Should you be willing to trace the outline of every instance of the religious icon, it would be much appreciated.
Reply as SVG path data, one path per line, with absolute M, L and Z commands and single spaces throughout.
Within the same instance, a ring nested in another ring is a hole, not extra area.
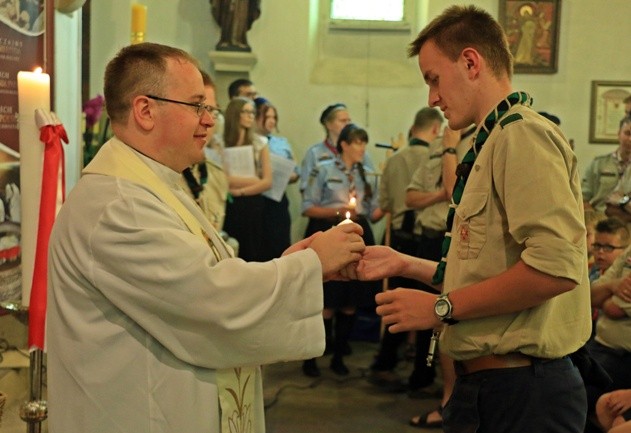
M 500 22 L 506 34 L 510 50 L 514 58 L 514 68 L 516 73 L 554 73 L 557 69 L 557 53 L 560 6 L 560 0 L 533 0 L 529 1 L 517 0 L 500 0 Z
M 251 49 L 248 44 L 246 34 L 251 27 L 253 22 L 260 17 L 260 0 L 210 0 L 212 14 L 215 20 L 221 29 L 221 34 L 220 39 L 215 48 L 219 51 L 246 51 L 250 53 Z

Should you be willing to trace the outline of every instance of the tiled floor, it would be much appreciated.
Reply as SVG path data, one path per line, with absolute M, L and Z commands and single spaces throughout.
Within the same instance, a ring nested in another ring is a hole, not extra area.
M 395 433 L 418 432 L 441 432 L 441 429 L 421 429 L 409 426 L 408 421 L 413 416 L 438 406 L 438 399 L 412 400 L 405 394 L 384 393 L 366 381 L 368 368 L 378 348 L 378 343 L 353 342 L 353 355 L 348 356 L 345 361 L 352 374 L 342 379 L 328 369 L 330 356 L 319 358 L 318 363 L 323 375 L 316 379 L 305 377 L 301 370 L 301 362 L 291 362 L 264 367 L 264 384 L 266 403 L 267 433 L 314 433 L 319 432 L 338 433 Z M 411 367 L 410 363 L 402 363 L 398 370 L 402 377 L 406 378 Z
M 344 359 L 351 372 L 347 377 L 336 376 L 329 368 L 330 355 L 317 360 L 323 375 L 318 380 L 303 376 L 300 361 L 265 366 L 263 370 L 267 425 L 267 433 L 374 433 L 442 432 L 442 429 L 425 430 L 409 426 L 408 421 L 413 416 L 434 408 L 438 405 L 438 399 L 414 400 L 403 394 L 384 393 L 367 382 L 368 369 L 378 348 L 378 343 L 352 342 L 353 354 Z M 27 370 L 5 370 L 1 375 L 3 387 L 12 397 L 5 410 L 0 433 L 21 433 L 26 431 L 26 424 L 20 420 L 17 412 L 20 405 L 26 398 Z M 397 372 L 405 379 L 409 374 L 412 365 L 408 362 L 400 362 Z M 43 422 L 42 433 L 47 432 L 47 423 Z M 18 380 L 21 386 L 9 386 Z M 16 395 L 16 388 L 25 395 Z M 0 324 L 4 324 L 8 318 L 4 317 Z M 11 342 L 18 337 L 9 336 Z M 441 389 L 438 382 L 435 390 Z

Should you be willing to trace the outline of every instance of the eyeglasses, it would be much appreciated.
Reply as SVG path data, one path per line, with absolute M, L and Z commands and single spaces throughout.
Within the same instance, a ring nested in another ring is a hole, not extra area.
M 219 108 L 207 104 L 199 103 L 195 103 L 180 101 L 159 97 L 152 95 L 144 95 L 148 98 L 160 101 L 173 103 L 190 106 L 196 108 L 196 113 L 198 117 L 201 117 L 206 110 L 214 119 L 218 118 L 221 111 Z
M 623 246 L 615 246 L 607 244 L 594 243 L 592 244 L 592 248 L 595 252 L 596 251 L 602 250 L 604 252 L 609 253 L 617 249 L 624 249 L 627 247 Z
M 250 110 L 244 109 L 240 111 L 241 114 L 245 114 L 254 116 L 257 113 L 253 110 Z

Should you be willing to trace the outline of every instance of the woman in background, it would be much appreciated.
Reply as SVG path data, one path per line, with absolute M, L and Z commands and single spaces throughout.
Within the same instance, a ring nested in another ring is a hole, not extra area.
M 261 194 L 272 186 L 272 172 L 269 151 L 264 139 L 255 133 L 255 109 L 254 102 L 247 98 L 238 97 L 231 100 L 225 111 L 225 123 L 223 135 L 223 146 L 226 153 L 231 148 L 241 146 L 252 146 L 255 171 L 255 176 L 238 176 L 231 172 L 228 159 L 224 154 L 225 162 L 225 169 L 228 176 L 230 198 L 228 199 L 224 224 L 224 230 L 239 242 L 239 256 L 247 261 L 265 261 L 264 245 L 261 241 L 263 234 L 263 217 L 264 199 Z
M 284 192 L 280 202 L 264 196 L 263 226 L 264 242 L 267 252 L 266 261 L 279 257 L 290 245 L 291 220 L 288 206 L 289 200 Z M 278 114 L 276 109 L 267 99 L 260 97 L 254 100 L 257 110 L 256 121 L 258 133 L 262 136 L 266 137 L 270 154 L 279 156 L 295 162 L 292 147 L 285 137 L 277 136 Z M 289 183 L 297 182 L 299 176 L 296 170 L 290 176 Z
M 327 229 L 348 217 L 362 226 L 364 233 L 363 238 L 366 245 L 375 245 L 374 238 L 369 222 L 376 222 L 383 216 L 383 212 L 378 206 L 377 188 L 373 188 L 366 178 L 367 168 L 363 165 L 368 138 L 368 132 L 354 124 L 348 124 L 341 130 L 337 143 L 337 158 L 321 161 L 312 171 L 303 194 L 302 213 L 310 218 L 305 235 L 308 236 L 318 231 Z M 330 367 L 337 375 L 346 375 L 350 372 L 343 361 L 352 329 L 357 307 L 374 306 L 374 295 L 379 289 L 381 282 L 337 281 L 324 282 L 324 305 L 323 316 L 328 343 L 332 341 L 333 353 Z M 306 376 L 315 377 L 321 375 L 314 358 L 303 362 L 303 371 Z

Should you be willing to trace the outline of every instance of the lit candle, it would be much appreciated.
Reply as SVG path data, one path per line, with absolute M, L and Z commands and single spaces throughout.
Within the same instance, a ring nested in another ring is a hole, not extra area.
M 138 3 L 134 3 L 132 6 L 131 33 L 131 43 L 134 44 L 139 43 L 144 41 L 145 34 L 146 28 L 147 6 Z
M 35 119 L 35 109 L 50 111 L 50 76 L 42 71 L 40 67 L 34 72 L 19 71 L 17 75 L 17 82 L 18 92 L 20 171 L 21 208 L 22 282 L 22 306 L 28 306 L 30 302 L 30 295 L 32 283 L 38 230 L 42 172 L 45 146 L 40 142 L 40 132 Z
M 350 218 L 351 214 L 350 211 L 347 211 L 345 215 L 346 219 L 339 223 L 338 225 L 348 224 L 353 222 Z
M 349 202 L 349 208 L 354 209 L 356 206 L 356 198 L 355 196 L 351 196 Z

